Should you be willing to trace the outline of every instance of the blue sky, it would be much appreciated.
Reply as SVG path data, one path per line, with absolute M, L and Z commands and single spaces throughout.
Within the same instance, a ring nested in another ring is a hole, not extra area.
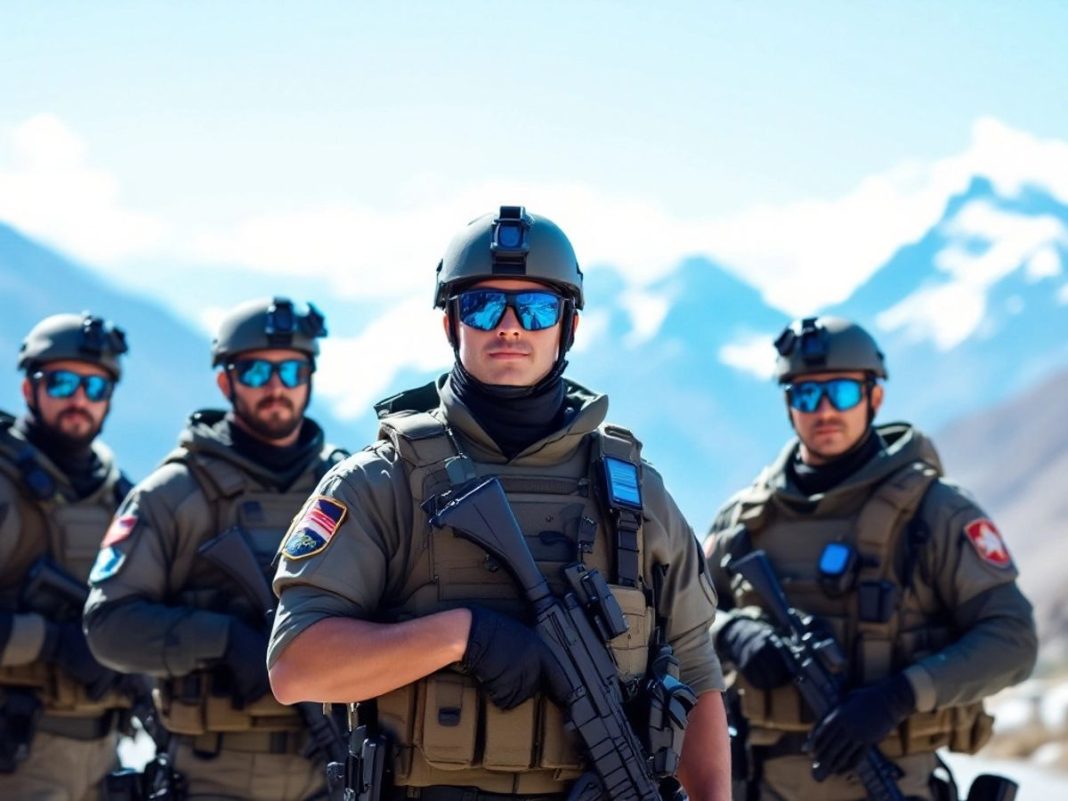
M 973 120 L 986 115 L 1042 137 L 1068 131 L 1068 62 L 1063 51 L 1068 9 L 1063 3 L 609 3 L 605 2 L 483 3 L 50 2 L 5 4 L 0 12 L 0 126 L 7 128 L 43 111 L 55 113 L 85 140 L 94 160 L 120 175 L 123 198 L 156 213 L 226 220 L 237 214 L 305 202 L 360 201 L 403 209 L 413 195 L 493 177 L 508 180 L 575 180 L 653 200 L 675 215 L 725 213 L 742 206 L 840 194 L 871 172 L 908 158 L 935 158 L 963 148 Z
M 149 293 L 207 329 L 233 301 L 281 290 L 311 298 L 343 298 L 361 310 L 359 321 L 334 324 L 352 354 L 371 347 L 391 370 L 406 362 L 425 370 L 447 358 L 429 302 L 432 269 L 453 230 L 499 203 L 523 203 L 563 224 L 587 268 L 609 263 L 623 272 L 632 291 L 622 302 L 646 323 L 640 336 L 653 336 L 667 299 L 648 296 L 647 288 L 690 254 L 706 255 L 757 287 L 773 305 L 799 315 L 842 299 L 903 245 L 923 235 L 975 174 L 988 175 L 1006 193 L 1037 182 L 1068 204 L 1068 60 L 1063 52 L 1068 3 L 617 3 L 580 1 L 527 3 L 184 2 L 0 3 L 0 219 L 82 260 L 118 284 Z M 976 212 L 967 219 L 975 230 L 1010 244 L 990 276 L 1042 252 L 1038 271 L 1061 271 L 1055 247 L 1068 233 Z M 916 329 L 947 344 L 968 335 L 983 308 L 977 299 L 966 318 Z M 943 313 L 944 301 L 921 298 L 895 318 L 908 321 Z M 939 265 L 961 284 L 976 272 L 958 257 Z M 765 344 L 761 338 L 733 353 L 739 363 Z M 419 347 L 431 335 L 438 349 Z

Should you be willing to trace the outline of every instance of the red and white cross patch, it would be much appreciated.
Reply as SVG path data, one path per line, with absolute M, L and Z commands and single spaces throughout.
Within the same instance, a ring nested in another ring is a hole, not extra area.
M 1000 534 L 993 522 L 986 518 L 980 518 L 969 523 L 963 528 L 968 539 L 983 560 L 999 568 L 1006 568 L 1012 566 L 1012 559 Z

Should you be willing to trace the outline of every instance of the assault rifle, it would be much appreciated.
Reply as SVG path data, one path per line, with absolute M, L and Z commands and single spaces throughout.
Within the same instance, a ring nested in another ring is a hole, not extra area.
M 511 573 L 534 611 L 536 620 L 534 628 L 562 667 L 568 684 L 567 709 L 570 722 L 582 743 L 592 769 L 579 778 L 569 794 L 569 801 L 661 801 L 661 779 L 669 778 L 655 773 L 654 765 L 664 762 L 661 754 L 648 755 L 627 716 L 618 671 L 604 641 L 626 631 L 626 623 L 601 574 L 577 564 L 564 570 L 571 589 L 561 599 L 555 596 L 535 563 L 498 479 L 489 478 L 431 511 L 430 523 L 437 528 L 451 527 L 458 535 L 480 546 Z M 681 701 L 691 690 L 679 682 L 676 709 L 683 726 L 690 707 Z M 592 624 L 587 607 L 596 609 Z
M 843 697 L 845 658 L 833 637 L 820 630 L 811 617 L 803 617 L 791 607 L 764 551 L 756 550 L 740 558 L 730 560 L 726 565 L 727 570 L 745 578 L 769 608 L 773 618 L 778 625 L 782 649 L 794 681 L 817 721 L 838 705 Z M 904 797 L 896 783 L 902 772 L 873 745 L 866 749 L 855 771 L 872 801 L 904 801 Z M 974 779 L 966 801 L 1013 801 L 1017 790 L 1016 783 L 1005 777 L 993 774 L 981 774 Z
M 743 557 L 731 560 L 727 565 L 727 570 L 746 579 L 766 605 L 779 629 L 782 651 L 796 686 L 817 721 L 821 719 L 839 704 L 843 696 L 845 658 L 837 642 L 816 626 L 810 617 L 803 617 L 791 607 L 764 551 L 756 550 Z M 880 752 L 876 746 L 870 746 L 864 753 L 855 771 L 871 801 L 905 801 L 896 781 L 902 775 L 900 769 Z
M 128 768 L 114 771 L 105 778 L 105 797 L 110 801 L 148 799 L 167 801 L 181 797 L 182 780 L 174 769 L 170 734 L 161 723 L 153 701 L 149 682 L 145 676 L 130 674 L 121 676 L 117 688 L 131 699 L 131 716 L 137 719 L 156 747 L 155 759 L 147 764 L 143 774 Z M 88 598 L 88 588 L 53 562 L 48 556 L 43 556 L 34 563 L 28 572 L 22 594 L 22 607 L 55 621 L 79 620 Z
M 221 571 L 239 586 L 261 616 L 265 628 L 269 631 L 274 611 L 275 599 L 257 560 L 239 527 L 233 527 L 205 542 L 198 549 L 197 554 Z M 314 753 L 318 753 L 325 763 L 344 761 L 347 751 L 343 736 L 331 717 L 326 716 L 322 705 L 310 702 L 293 704 L 310 734 Z

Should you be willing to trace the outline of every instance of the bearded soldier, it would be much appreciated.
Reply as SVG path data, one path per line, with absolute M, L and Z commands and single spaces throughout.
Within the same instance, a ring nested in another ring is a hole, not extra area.
M 121 375 L 120 357 L 128 350 L 123 331 L 100 317 L 87 314 L 55 314 L 37 323 L 22 342 L 17 366 L 26 373 L 21 386 L 28 410 L 19 419 L 0 415 L 0 798 L 42 801 L 81 801 L 96 798 L 101 779 L 115 766 L 118 731 L 131 703 L 118 689 L 121 676 L 101 665 L 90 652 L 81 628 L 81 595 L 100 541 L 110 519 L 131 485 L 118 469 L 109 450 L 97 439 L 110 408 L 112 392 Z
M 96 561 L 85 619 L 89 640 L 99 659 L 117 669 L 149 673 L 159 678 L 156 699 L 162 724 L 173 734 L 174 767 L 184 778 L 190 799 L 245 799 L 293 801 L 320 797 L 324 784 L 324 742 L 309 742 L 310 720 L 271 697 L 265 662 L 268 606 L 255 587 L 263 586 L 283 533 L 305 497 L 342 453 L 324 442 L 322 429 L 304 414 L 309 401 L 319 338 L 326 334 L 323 316 L 310 304 L 302 310 L 286 298 L 243 303 L 226 315 L 211 346 L 218 387 L 230 404 L 229 411 L 205 410 L 193 413 L 176 449 L 152 475 L 135 487 L 111 525 Z

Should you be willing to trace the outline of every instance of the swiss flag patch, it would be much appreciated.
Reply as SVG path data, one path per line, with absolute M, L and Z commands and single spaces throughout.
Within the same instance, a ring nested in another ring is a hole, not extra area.
M 105 534 L 100 546 L 103 549 L 118 543 L 130 536 L 136 526 L 138 519 L 137 515 L 128 514 L 114 518 Z
M 988 563 L 1000 568 L 1007 568 L 1012 566 L 1012 559 L 999 532 L 993 522 L 986 518 L 980 518 L 969 523 L 963 528 L 968 539 L 982 559 Z

